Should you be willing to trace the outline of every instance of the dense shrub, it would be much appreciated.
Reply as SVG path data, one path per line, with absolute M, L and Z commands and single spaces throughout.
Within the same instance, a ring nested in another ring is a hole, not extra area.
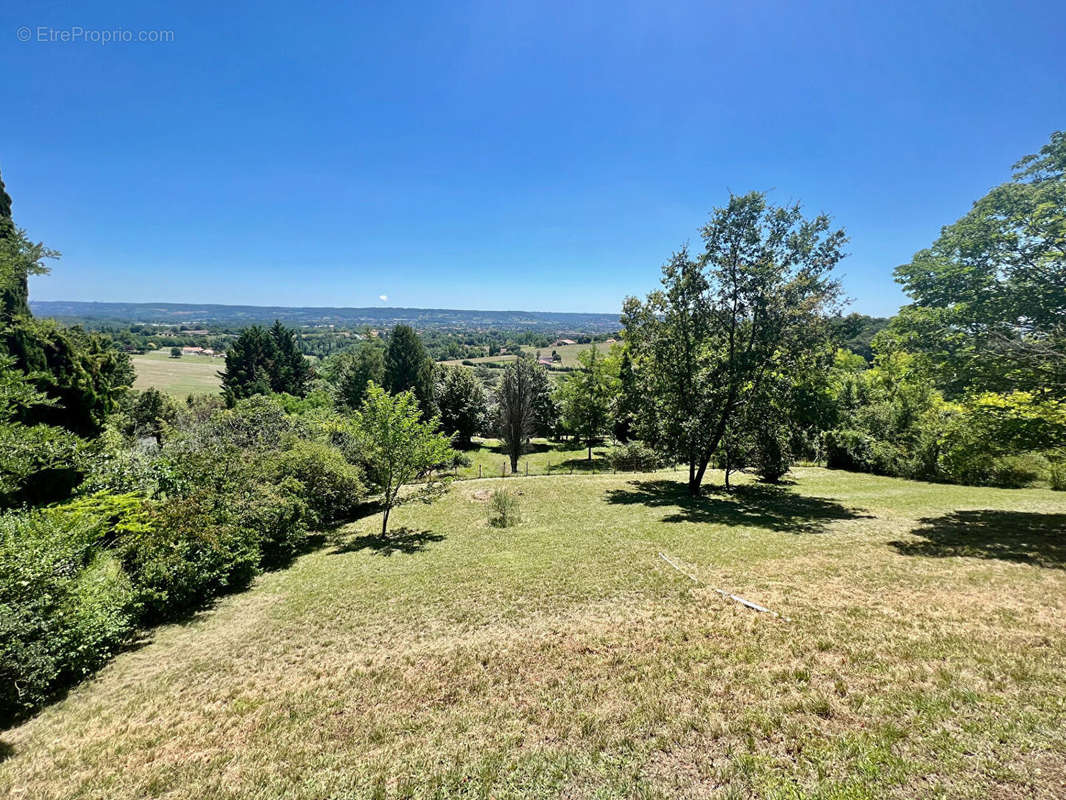
M 875 439 L 861 431 L 850 429 L 838 429 L 827 431 L 824 436 L 824 449 L 827 468 L 861 472 L 874 472 L 876 463 L 874 452 Z
M 765 481 L 776 482 L 787 473 L 791 465 L 792 458 L 785 431 L 768 425 L 760 428 L 755 438 L 755 451 L 753 455 L 753 464 L 756 474 Z
M 244 541 L 257 548 L 260 556 L 260 565 L 266 569 L 285 565 L 306 546 L 308 529 L 307 521 L 311 516 L 307 505 L 300 496 L 303 488 L 299 482 L 292 478 L 285 478 L 279 484 L 261 483 L 254 484 L 249 491 L 242 496 L 233 508 L 232 522 L 236 534 Z
M 1023 488 L 1044 481 L 1048 476 L 1050 466 L 1048 460 L 1044 456 L 1034 453 L 1000 456 L 992 461 L 989 484 L 1005 488 Z
M 1048 479 L 1049 485 L 1052 490 L 1059 491 L 1066 491 L 1066 461 L 1062 460 L 1062 455 L 1057 455 L 1049 460 Z
M 259 535 L 250 536 L 246 530 L 230 521 L 217 505 L 221 499 L 207 492 L 167 500 L 154 511 L 150 523 L 137 532 L 120 538 L 119 546 L 122 562 L 132 582 L 144 622 L 154 622 L 173 617 L 201 606 L 208 600 L 222 592 L 246 585 L 257 572 L 262 559 Z
M 653 471 L 663 466 L 662 457 L 654 450 L 643 443 L 635 441 L 612 448 L 608 453 L 608 459 L 613 469 L 620 471 Z
M 517 495 L 510 491 L 500 488 L 492 493 L 489 504 L 489 524 L 498 528 L 508 528 L 521 522 L 520 504 Z
M 47 512 L 26 512 L 0 515 L 0 726 L 44 703 L 58 688 L 77 680 L 99 667 L 127 636 L 133 625 L 133 594 L 130 583 L 114 558 L 95 546 L 101 532 L 88 516 L 79 519 Z
M 308 525 L 326 525 L 348 518 L 367 496 L 359 468 L 348 462 L 338 449 L 322 442 L 310 441 L 298 441 L 279 457 L 279 470 L 282 477 L 293 479 L 299 483 L 298 493 L 306 505 L 308 512 Z

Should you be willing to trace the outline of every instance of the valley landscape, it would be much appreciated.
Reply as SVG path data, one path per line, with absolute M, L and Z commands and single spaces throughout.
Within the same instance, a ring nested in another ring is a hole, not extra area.
M 5 108 L 0 187 L 0 798 L 24 800 L 1058 800 L 1066 797 L 1066 129 L 1066 14 L 1049 0 L 968 8 L 946 0 L 893 4 L 535 3 L 287 4 L 100 3 L 0 9 Z

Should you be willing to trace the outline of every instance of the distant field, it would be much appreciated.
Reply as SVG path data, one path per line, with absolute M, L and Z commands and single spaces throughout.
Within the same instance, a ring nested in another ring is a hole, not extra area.
M 132 360 L 136 373 L 134 387 L 138 389 L 155 388 L 173 396 L 183 398 L 190 394 L 210 394 L 218 392 L 220 388 L 220 381 L 217 374 L 224 366 L 224 360 L 216 358 L 186 355 L 179 359 L 169 358 L 169 350 L 159 350 L 142 355 L 133 355 Z
M 602 354 L 606 354 L 610 349 L 612 345 L 604 342 L 591 343 L 539 348 L 525 346 L 524 351 L 534 355 L 539 350 L 542 357 L 550 357 L 554 349 L 561 359 L 560 366 L 569 367 L 575 367 L 579 365 L 578 357 L 580 353 L 585 351 L 594 346 Z
M 539 352 L 541 358 L 549 358 L 554 350 L 561 358 L 561 362 L 556 362 L 557 366 L 566 367 L 575 367 L 579 365 L 579 354 L 594 346 L 603 354 L 607 353 L 613 345 L 603 342 L 592 344 L 588 343 L 584 344 L 566 345 L 555 347 L 543 347 L 539 348 L 530 346 L 523 347 L 523 352 L 529 355 L 535 355 Z M 497 355 L 467 359 L 456 359 L 440 362 L 449 365 L 459 365 L 466 361 L 479 365 L 487 365 L 495 363 L 505 363 L 513 360 L 517 357 L 513 355 Z
M 512 361 L 517 357 L 513 355 L 498 355 L 494 356 L 479 357 L 470 359 L 453 359 L 440 362 L 442 364 L 455 366 L 462 365 L 464 361 L 480 365 L 490 365 L 494 363 L 503 363 Z

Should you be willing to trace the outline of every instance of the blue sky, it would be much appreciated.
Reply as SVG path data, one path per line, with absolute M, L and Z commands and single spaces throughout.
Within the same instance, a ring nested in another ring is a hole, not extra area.
M 64 254 L 49 277 L 33 279 L 35 299 L 211 302 L 298 305 L 369 305 L 613 312 L 625 296 L 655 288 L 660 265 L 732 191 L 770 190 L 772 199 L 830 213 L 851 234 L 850 257 L 839 267 L 856 310 L 888 315 L 904 300 L 890 272 L 1009 173 L 1010 165 L 1066 125 L 1066 11 L 1059 2 L 983 3 L 581 2 L 299 3 L 8 2 L 0 9 L 1 172 L 14 201 L 16 222 Z M 39 41 L 79 26 L 84 30 L 173 31 L 170 43 Z M 19 27 L 30 28 L 31 42 L 18 41 Z

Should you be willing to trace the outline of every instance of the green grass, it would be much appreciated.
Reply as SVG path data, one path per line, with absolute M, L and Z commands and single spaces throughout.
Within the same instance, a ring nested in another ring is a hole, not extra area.
M 608 449 L 606 445 L 593 447 L 592 458 L 589 462 L 587 449 L 570 442 L 555 442 L 545 439 L 533 439 L 526 448 L 526 452 L 519 459 L 517 475 L 540 475 L 611 471 L 606 457 Z M 473 448 L 463 451 L 463 455 L 471 462 L 469 466 L 458 469 L 458 477 L 496 477 L 511 474 L 509 458 L 500 440 L 475 438 Z
M 165 626 L 35 718 L 0 735 L 0 796 L 19 798 L 357 798 L 368 797 L 769 798 L 1060 797 L 1066 794 L 1066 496 L 1048 491 L 953 487 L 802 468 L 789 486 L 749 485 L 690 501 L 672 474 L 554 476 L 457 482 L 438 504 L 400 507 L 391 536 L 381 539 L 372 515 L 334 533 L 330 543 L 184 624 Z M 522 523 L 500 530 L 487 524 L 487 495 L 501 483 L 520 495 Z M 713 592 L 735 592 L 791 619 L 756 613 Z M 700 580 L 697 584 L 658 558 L 664 550 Z
M 532 356 L 539 352 L 542 358 L 549 358 L 554 350 L 560 357 L 560 361 L 556 362 L 556 366 L 573 368 L 579 366 L 578 357 L 580 353 L 589 349 L 594 344 L 576 344 L 539 348 L 525 345 L 522 349 L 524 353 Z M 488 356 L 469 359 L 461 359 L 447 360 L 440 363 L 453 366 L 460 365 L 465 361 L 478 365 L 490 367 L 496 364 L 503 365 L 515 359 L 516 355 L 506 354 L 507 355 Z M 606 354 L 613 345 L 599 341 L 595 346 L 602 354 Z
M 202 356 L 185 355 L 178 359 L 170 358 L 168 349 L 132 356 L 132 360 L 136 375 L 134 387 L 140 389 L 154 387 L 165 393 L 176 397 L 183 398 L 190 394 L 214 394 L 220 390 L 220 382 L 217 373 L 224 368 L 225 362 L 221 359 Z
M 538 348 L 527 346 L 522 350 L 532 355 L 539 351 L 542 357 L 550 357 L 554 350 L 560 357 L 559 366 L 568 367 L 579 367 L 578 357 L 580 353 L 589 349 L 593 346 L 593 342 L 584 344 L 564 345 L 553 347 Z M 599 342 L 594 345 L 601 355 L 606 355 L 612 345 L 604 342 Z

